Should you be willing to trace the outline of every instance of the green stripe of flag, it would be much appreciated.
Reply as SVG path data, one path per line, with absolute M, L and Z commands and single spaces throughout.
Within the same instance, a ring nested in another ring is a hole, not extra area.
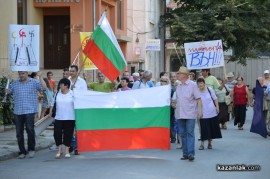
M 170 110 L 169 105 L 165 107 L 141 108 L 102 108 L 80 109 L 75 109 L 76 123 L 76 130 L 83 130 L 116 129 L 139 128 L 160 127 L 169 128 L 170 121 L 169 120 Z
M 107 35 L 102 29 L 100 26 L 97 26 L 91 38 L 94 39 L 95 44 L 99 47 L 104 54 L 112 63 L 119 71 L 123 71 L 121 70 L 126 66 L 124 60 L 120 54 L 118 50 L 115 46 L 115 45 Z

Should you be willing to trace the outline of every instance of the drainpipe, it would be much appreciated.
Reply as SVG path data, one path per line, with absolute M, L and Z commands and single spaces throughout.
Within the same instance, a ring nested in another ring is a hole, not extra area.
M 96 23 L 96 2 L 95 1 L 97 0 L 92 0 L 92 11 L 93 15 L 92 13 L 93 21 L 93 31 L 94 31 Z

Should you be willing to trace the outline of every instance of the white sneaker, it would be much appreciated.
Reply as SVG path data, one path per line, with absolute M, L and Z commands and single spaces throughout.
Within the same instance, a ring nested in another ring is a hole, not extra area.
M 35 151 L 29 151 L 29 158 L 33 158 L 35 154 Z
M 70 158 L 71 157 L 69 153 L 67 153 L 66 155 L 65 153 L 65 158 Z
M 25 158 L 25 154 L 21 154 L 16 158 L 20 159 L 24 159 Z
M 57 153 L 55 156 L 55 159 L 60 159 L 61 155 L 61 153 Z

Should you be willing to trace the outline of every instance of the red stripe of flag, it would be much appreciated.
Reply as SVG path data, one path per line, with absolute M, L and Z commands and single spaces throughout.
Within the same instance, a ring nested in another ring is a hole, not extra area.
M 104 54 L 96 44 L 95 44 L 93 39 L 89 39 L 89 40 L 83 51 L 83 52 L 96 66 L 100 71 L 104 73 L 105 76 L 111 80 L 115 80 L 120 74 L 120 73 L 118 70 L 112 63 Z
M 111 150 L 121 150 L 144 149 L 159 149 L 170 150 L 170 134 L 169 128 L 156 128 L 132 129 L 125 129 L 103 130 L 77 130 L 78 148 L 80 152 L 88 151 Z

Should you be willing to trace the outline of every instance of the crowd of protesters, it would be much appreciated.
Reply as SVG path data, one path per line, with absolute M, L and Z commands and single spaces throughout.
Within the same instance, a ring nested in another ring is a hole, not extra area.
M 257 78 L 261 88 L 254 88 L 250 95 L 248 88 L 244 83 L 243 77 L 239 76 L 236 79 L 232 72 L 229 72 L 224 79 L 218 78 L 210 74 L 210 69 L 202 69 L 201 73 L 197 74 L 184 67 L 180 67 L 179 72 L 161 72 L 155 86 L 152 80 L 152 72 L 148 70 L 140 70 L 130 75 L 128 71 L 124 72 L 119 80 L 106 81 L 106 76 L 100 71 L 97 72 L 97 82 L 92 82 L 88 84 L 83 78 L 79 77 L 79 71 L 78 66 L 73 65 L 63 71 L 63 77 L 57 85 L 53 78 L 53 72 L 47 72 L 47 78 L 43 78 L 41 73 L 33 73 L 28 76 L 28 72 L 19 72 L 19 79 L 14 81 L 11 85 L 9 92 L 14 94 L 14 108 L 16 131 L 19 149 L 19 159 L 23 159 L 29 152 L 29 157 L 34 157 L 35 149 L 34 119 L 38 109 L 38 100 L 43 96 L 40 119 L 47 115 L 49 117 L 53 115 L 55 119 L 54 126 L 54 135 L 57 151 L 55 158 L 61 158 L 62 154 L 62 145 L 66 146 L 64 157 L 70 158 L 70 154 L 73 150 L 78 155 L 75 125 L 75 117 L 73 109 L 73 90 L 79 89 L 84 90 L 88 89 L 101 92 L 123 92 L 129 90 L 133 90 L 156 87 L 170 84 L 171 90 L 170 140 L 172 144 L 176 142 L 180 145 L 178 148 L 183 150 L 182 160 L 194 161 L 195 157 L 195 136 L 194 132 L 196 121 L 199 127 L 200 139 L 201 143 L 198 150 L 204 150 L 204 141 L 208 141 L 207 149 L 212 149 L 213 139 L 222 138 L 221 129 L 227 130 L 227 122 L 232 120 L 239 130 L 243 130 L 245 122 L 247 106 L 254 106 L 259 101 L 257 96 L 263 88 L 262 100 L 265 104 L 261 105 L 264 111 L 264 118 L 268 123 L 270 103 L 270 85 L 269 70 L 264 70 L 264 77 Z M 25 149 L 23 132 L 25 125 L 28 137 L 28 151 Z

